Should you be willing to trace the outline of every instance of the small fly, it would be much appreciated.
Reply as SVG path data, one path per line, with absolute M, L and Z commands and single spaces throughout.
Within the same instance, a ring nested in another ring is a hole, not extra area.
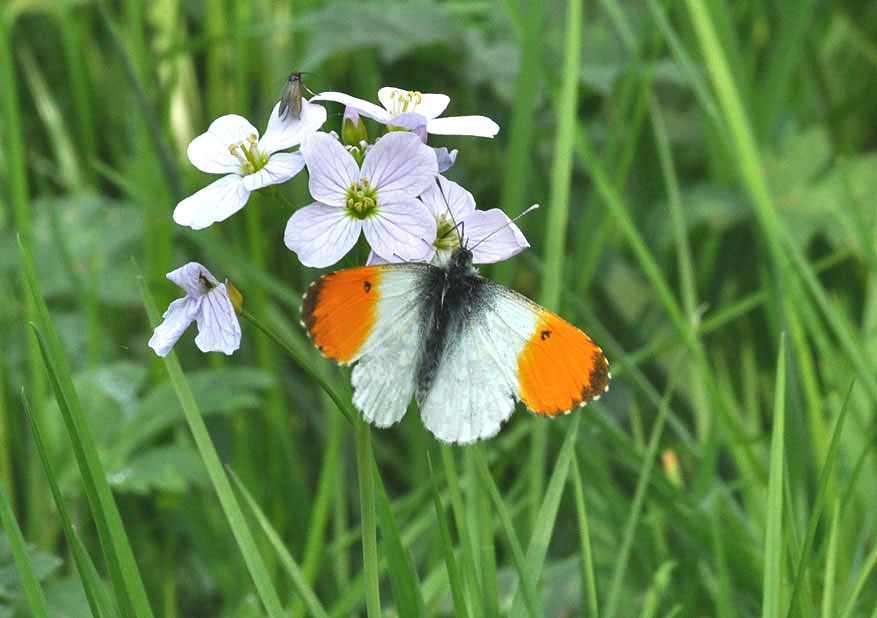
M 297 71 L 293 71 L 289 76 L 284 90 L 280 100 L 280 105 L 278 109 L 278 117 L 283 118 L 288 111 L 294 120 L 299 120 L 302 108 L 302 88 L 301 73 Z

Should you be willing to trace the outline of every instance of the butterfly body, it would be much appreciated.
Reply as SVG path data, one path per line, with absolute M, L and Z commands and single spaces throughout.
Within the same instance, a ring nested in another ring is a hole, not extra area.
M 549 417 L 564 413 L 602 394 L 608 386 L 608 364 L 600 349 L 580 330 L 523 296 L 480 275 L 472 265 L 472 253 L 462 247 L 443 266 L 415 263 L 375 265 L 336 271 L 317 280 L 306 293 L 302 306 L 302 322 L 323 354 L 342 364 L 357 363 L 352 372 L 353 402 L 368 421 L 378 426 L 389 426 L 402 418 L 413 395 L 417 402 L 425 425 L 437 438 L 450 443 L 467 443 L 494 435 L 514 410 L 515 399 L 521 399 L 532 412 Z

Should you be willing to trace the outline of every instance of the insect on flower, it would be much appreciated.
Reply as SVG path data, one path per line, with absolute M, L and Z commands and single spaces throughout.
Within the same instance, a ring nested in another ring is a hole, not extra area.
M 301 79 L 301 72 L 293 71 L 290 74 L 280 100 L 280 105 L 277 113 L 279 118 L 283 118 L 287 112 L 295 119 L 299 119 L 302 108 L 302 91 L 303 85 Z

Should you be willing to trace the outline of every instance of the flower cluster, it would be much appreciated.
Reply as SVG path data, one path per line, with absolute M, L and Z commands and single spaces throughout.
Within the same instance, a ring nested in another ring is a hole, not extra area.
M 329 267 L 345 256 L 363 234 L 371 249 L 368 263 L 411 262 L 447 263 L 454 250 L 463 243 L 472 250 L 474 263 L 494 263 L 511 257 L 529 246 L 519 228 L 499 209 L 477 210 L 472 193 L 441 175 L 455 163 L 458 151 L 428 146 L 428 135 L 496 136 L 499 126 L 485 116 L 440 117 L 451 101 L 446 95 L 423 93 L 387 87 L 378 91 L 379 105 L 339 92 L 326 92 L 299 101 L 300 88 L 283 97 L 272 110 L 264 136 L 244 117 L 232 114 L 218 118 L 188 146 L 187 154 L 195 168 L 224 176 L 178 203 L 173 214 L 174 221 L 197 230 L 227 219 L 246 205 L 252 192 L 287 182 L 306 168 L 312 203 L 293 212 L 284 231 L 284 243 L 306 267 Z M 229 355 L 240 346 L 240 329 L 235 309 L 241 306 L 229 293 L 238 294 L 229 283 L 220 283 L 205 267 L 192 262 L 168 274 L 168 278 L 184 290 L 187 296 L 172 303 L 148 344 L 164 357 L 193 320 L 200 329 L 195 342 L 202 351 L 221 351 Z M 316 101 L 341 103 L 346 107 L 340 134 L 322 131 L 328 111 Z M 381 125 L 381 136 L 371 142 L 361 116 Z

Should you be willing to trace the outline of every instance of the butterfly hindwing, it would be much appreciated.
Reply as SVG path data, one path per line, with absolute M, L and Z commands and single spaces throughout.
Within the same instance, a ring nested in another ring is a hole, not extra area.
M 485 303 L 473 312 L 462 328 L 456 341 L 445 350 L 436 376 L 428 392 L 419 402 L 423 423 L 439 438 L 448 442 L 467 443 L 494 435 L 514 411 L 514 399 L 521 399 L 533 413 L 548 416 L 563 414 L 603 393 L 608 385 L 608 364 L 602 352 L 587 335 L 561 318 L 521 295 L 492 281 L 479 279 L 489 292 L 482 294 Z

